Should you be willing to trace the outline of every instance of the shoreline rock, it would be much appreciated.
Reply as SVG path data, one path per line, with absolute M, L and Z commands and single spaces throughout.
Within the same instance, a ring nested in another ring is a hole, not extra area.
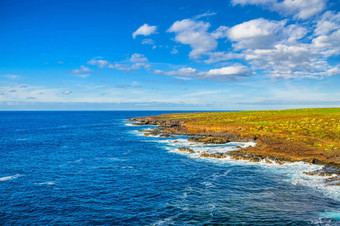
M 181 151 L 191 153 L 195 153 L 192 149 L 185 147 L 181 147 L 177 148 L 179 151 Z
M 303 161 L 309 163 L 340 168 L 340 160 L 336 161 L 337 158 L 333 158 L 324 154 L 321 150 L 311 146 L 307 146 L 294 140 L 289 140 L 276 136 L 252 136 L 241 134 L 242 128 L 238 126 L 236 130 L 212 132 L 208 127 L 202 126 L 197 130 L 193 131 L 187 127 L 187 123 L 183 121 L 170 119 L 168 120 L 161 119 L 166 117 L 162 116 L 153 116 L 130 119 L 129 121 L 142 125 L 158 125 L 159 127 L 155 129 L 157 134 L 185 135 L 190 136 L 188 140 L 191 142 L 207 144 L 224 144 L 230 142 L 255 142 L 257 146 L 244 148 L 227 153 L 231 156 L 237 156 L 232 158 L 248 159 L 252 161 L 263 160 L 270 162 L 274 161 L 278 163 L 287 162 L 294 162 Z M 222 158 L 218 154 L 216 158 Z

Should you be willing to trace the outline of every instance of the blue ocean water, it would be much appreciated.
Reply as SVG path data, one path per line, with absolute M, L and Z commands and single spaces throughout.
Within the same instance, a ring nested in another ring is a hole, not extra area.
M 100 112 L 82 112 L 0 112 L 0 225 L 22 224 L 55 225 L 63 224 L 80 225 L 86 224 L 95 225 L 133 225 L 234 224 L 287 225 L 326 224 L 335 225 L 339 224 L 340 204 L 337 187 L 322 187 L 321 178 L 306 176 L 301 172 L 317 167 L 300 163 L 280 166 L 240 161 L 221 161 L 214 159 L 202 159 L 197 156 L 176 152 L 177 143 L 186 142 L 184 138 L 163 138 L 142 136 L 136 130 L 149 128 L 144 126 L 139 127 L 129 126 L 125 120 L 134 117 L 160 114 L 165 112 L 120 111 Z M 221 148 L 201 146 L 196 148 L 206 149 Z

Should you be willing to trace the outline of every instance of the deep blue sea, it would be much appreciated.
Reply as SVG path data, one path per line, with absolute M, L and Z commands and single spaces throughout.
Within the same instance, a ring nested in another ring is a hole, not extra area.
M 125 120 L 134 117 L 160 114 L 166 112 L 146 111 L 111 111 L 101 112 L 82 111 L 78 112 L 0 112 L 0 225 L 22 224 L 27 225 L 155 225 L 213 224 L 308 225 L 340 225 L 340 203 L 339 186 L 324 186 L 323 182 L 324 178 L 305 175 L 304 171 L 313 170 L 320 167 L 302 163 L 276 164 L 254 163 L 243 161 L 200 158 L 196 155 L 177 151 L 176 147 L 189 144 L 185 137 L 165 138 L 144 136 L 136 130 L 148 130 L 147 126 L 132 126 Z M 191 145 L 194 150 L 227 150 L 239 145 L 231 143 L 227 145 Z

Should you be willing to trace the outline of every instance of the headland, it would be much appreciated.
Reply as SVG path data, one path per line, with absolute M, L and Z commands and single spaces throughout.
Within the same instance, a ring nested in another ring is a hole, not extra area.
M 227 156 L 236 159 L 243 159 L 251 161 L 258 161 L 265 160 L 269 162 L 274 161 L 280 163 L 285 161 L 292 162 L 302 161 L 310 163 L 323 165 L 334 168 L 338 171 L 340 168 L 340 108 L 316 108 L 312 109 L 298 109 L 267 111 L 214 112 L 194 113 L 181 113 L 165 114 L 156 116 L 142 117 L 129 119 L 137 125 L 159 125 L 156 129 L 148 131 L 142 131 L 147 135 L 157 135 L 165 137 L 176 135 L 189 135 L 189 141 L 207 144 L 222 144 L 230 142 L 255 142 L 256 146 L 243 148 L 223 154 L 216 155 L 212 154 L 201 153 L 201 157 L 208 157 L 223 158 Z M 317 172 L 319 175 L 323 172 Z

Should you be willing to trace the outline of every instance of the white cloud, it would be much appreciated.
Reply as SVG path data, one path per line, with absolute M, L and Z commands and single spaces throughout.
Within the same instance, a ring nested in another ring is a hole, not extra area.
M 143 39 L 142 42 L 142 44 L 154 45 L 154 40 L 150 39 Z
M 213 52 L 208 54 L 209 58 L 206 60 L 204 60 L 205 63 L 210 64 L 219 62 L 224 61 L 226 61 L 234 59 L 240 59 L 244 58 L 243 54 L 239 53 L 229 52 L 228 53 L 224 52 Z
M 90 65 L 95 65 L 99 67 L 99 68 L 103 68 L 112 65 L 108 62 L 110 61 L 98 59 L 91 59 L 91 60 L 86 63 Z
M 336 13 L 331 11 L 328 11 L 323 14 L 321 18 L 317 21 L 316 26 L 314 33 L 314 37 L 312 41 L 312 45 L 322 54 L 326 57 L 332 56 L 336 56 L 340 54 L 340 12 Z
M 228 30 L 229 28 L 225 26 L 222 26 L 218 27 L 215 31 L 211 33 L 212 37 L 216 38 L 214 39 L 226 38 L 228 33 Z
M 68 90 L 63 92 L 64 95 L 68 95 L 72 93 L 72 91 Z
M 145 62 L 149 60 L 142 54 L 136 53 L 135 53 L 131 56 L 130 61 L 133 62 L 137 62 L 141 63 L 139 62 Z
M 236 25 L 231 28 L 227 31 L 227 37 L 232 41 L 237 42 L 233 45 L 235 49 L 254 48 L 265 48 L 273 42 L 277 36 L 277 33 L 283 28 L 287 21 L 272 21 L 261 18 L 259 18 Z
M 138 35 L 148 36 L 152 34 L 157 34 L 156 29 L 157 31 L 157 26 L 151 26 L 147 24 L 145 24 L 140 27 L 132 34 L 133 38 L 136 38 L 137 34 Z
M 272 7 L 272 10 L 276 11 L 283 14 L 283 15 L 292 16 L 297 19 L 307 19 L 320 13 L 325 9 L 326 4 L 326 0 L 283 0 L 285 1 L 275 3 Z
M 216 15 L 216 14 L 217 13 L 208 11 L 202 14 L 200 14 L 192 18 L 196 20 L 204 17 L 208 17 Z
M 233 5 L 238 5 L 238 4 L 243 6 L 246 5 L 250 4 L 251 5 L 262 5 L 270 3 L 273 3 L 277 1 L 275 0 L 233 0 L 231 1 Z
M 252 76 L 253 74 L 249 68 L 243 65 L 239 64 L 235 64 L 235 65 L 228 66 L 220 68 L 212 69 L 211 69 L 207 71 L 198 71 L 197 69 L 189 67 L 178 69 L 180 70 L 173 71 L 169 71 L 155 70 L 154 73 L 159 74 L 178 77 L 176 76 L 181 76 L 194 78 L 202 80 L 208 80 L 229 81 L 233 81 L 242 79 L 246 77 Z
M 301 24 L 298 22 L 285 26 L 286 21 L 269 21 L 262 18 L 242 23 L 231 28 L 227 31 L 228 38 L 236 43 L 233 44 L 234 50 L 242 50 L 238 56 L 251 65 L 253 70 L 261 70 L 269 77 L 278 79 L 279 78 L 289 79 L 298 78 L 309 78 L 318 79 L 329 76 L 334 76 L 339 74 L 339 65 L 332 65 L 328 63 L 328 57 L 340 55 L 340 13 L 326 12 L 323 16 L 312 21 Z M 234 57 L 231 53 L 218 52 L 210 54 L 210 58 L 204 62 L 211 63 L 228 60 Z
M 75 69 L 71 71 L 71 73 L 76 74 L 80 74 L 87 73 L 92 71 L 94 70 L 90 70 L 92 69 L 86 67 L 82 65 L 81 67 L 80 65 L 80 69 Z
M 142 42 L 142 44 L 147 45 L 151 45 L 152 47 L 152 49 L 156 49 L 158 47 L 155 45 L 155 41 L 152 39 L 143 39 Z
M 106 67 L 110 69 L 123 70 L 124 72 L 124 70 L 128 71 L 126 70 L 130 70 L 130 65 L 126 64 L 117 63 L 113 64 L 110 64 Z
M 62 100 L 62 93 L 63 91 L 59 89 L 43 88 L 45 87 L 34 86 L 23 84 L 11 84 L 13 85 L 4 86 L 0 86 L 0 102 L 7 101 L 18 101 L 31 102 L 33 101 L 31 100 L 44 102 L 53 100 L 57 102 Z
M 131 70 L 135 70 L 143 68 L 144 68 L 148 70 L 152 67 L 150 65 L 146 63 L 148 60 L 143 54 L 135 53 L 131 55 L 131 57 L 127 60 L 116 63 L 112 63 L 106 60 L 99 59 L 93 59 L 87 62 L 87 64 L 98 66 L 100 68 L 106 68 L 120 70 L 128 71 Z
M 340 12 L 334 13 L 336 12 L 328 11 L 327 10 L 317 22 L 315 33 L 317 35 L 328 35 L 332 32 L 338 30 L 340 30 Z
M 12 74 L 7 74 L 3 76 L 10 79 L 15 79 L 20 77 L 20 76 Z
M 292 16 L 296 19 L 307 19 L 312 17 L 320 13 L 325 9 L 327 0 L 285 0 L 281 1 L 275 0 L 232 0 L 232 5 L 238 5 L 238 4 L 243 6 L 248 5 L 253 5 L 262 6 L 271 10 L 279 13 L 286 16 Z
M 81 78 L 85 78 L 91 76 L 91 74 L 74 74 L 74 76 L 81 77 Z
M 286 79 L 299 78 L 313 78 L 315 79 L 327 76 L 333 76 L 339 74 L 338 66 L 333 66 L 329 65 L 322 55 L 309 44 L 288 45 L 282 44 L 278 44 L 270 49 L 258 49 L 252 50 L 250 49 L 245 52 L 245 60 L 249 61 L 253 68 L 254 69 L 259 69 L 264 70 L 267 75 L 272 78 L 282 78 Z
M 230 76 L 228 75 L 237 76 L 246 76 L 246 77 L 251 75 L 251 72 L 249 68 L 245 66 L 241 65 L 234 65 L 232 66 L 224 67 L 217 69 L 212 69 L 207 72 L 207 75 L 210 76 Z
M 200 58 L 204 54 L 206 54 L 212 50 L 216 49 L 217 45 L 216 39 L 210 35 L 207 31 L 211 24 L 204 22 L 200 21 L 196 21 L 189 19 L 185 19 L 180 21 L 176 21 L 168 30 L 168 32 L 172 32 L 176 33 L 175 40 L 180 43 L 190 45 L 192 49 L 188 57 L 195 59 Z
M 260 18 L 244 22 L 229 28 L 223 25 L 219 26 L 216 30 L 209 32 L 210 23 L 191 19 L 175 21 L 167 31 L 175 33 L 175 42 L 191 46 L 190 58 L 209 64 L 219 63 L 219 68 L 215 68 L 205 71 L 199 71 L 192 67 L 185 67 L 174 71 L 154 70 L 154 73 L 180 77 L 187 79 L 195 78 L 209 80 L 235 80 L 255 74 L 255 70 L 268 77 L 278 79 L 308 78 L 319 79 L 325 77 L 338 75 L 340 65 L 336 63 L 330 64 L 327 58 L 340 55 L 340 12 L 327 11 L 320 17 L 305 21 L 288 19 L 279 21 Z M 148 59 L 143 54 L 135 53 L 127 60 L 113 64 L 104 60 L 92 59 L 89 64 L 120 70 L 131 70 L 144 68 L 150 71 L 151 67 L 148 63 Z M 304 18 L 314 13 L 307 13 L 303 10 L 307 7 L 304 1 L 298 0 L 294 3 L 288 0 L 280 1 L 266 1 L 234 0 L 232 4 L 255 4 L 267 7 L 276 5 L 282 7 L 287 7 L 295 4 L 299 17 Z M 227 39 L 224 43 L 224 49 L 217 49 L 217 39 Z M 224 67 L 235 61 L 251 67 L 249 68 L 240 64 Z M 144 39 L 142 43 L 147 44 L 153 44 L 153 39 Z M 178 46 L 174 46 L 171 53 L 176 55 Z M 321 1 L 313 0 L 313 4 Z
M 174 46 L 171 52 L 171 54 L 178 54 L 179 52 L 177 48 L 175 47 Z
M 283 28 L 281 34 L 281 38 L 287 42 L 290 43 L 294 43 L 298 40 L 302 39 L 303 38 L 307 35 L 308 31 L 306 28 L 301 26 L 297 24 L 292 24 Z

